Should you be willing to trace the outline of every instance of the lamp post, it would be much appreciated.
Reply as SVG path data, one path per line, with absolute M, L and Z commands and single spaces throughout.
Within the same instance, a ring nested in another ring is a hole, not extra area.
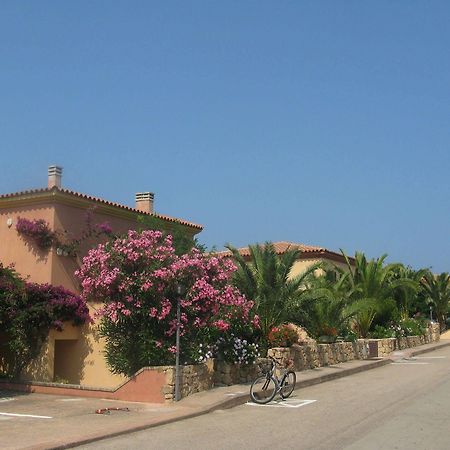
M 433 322 L 433 318 L 432 313 L 433 308 L 431 304 L 430 307 L 430 321 Z
M 175 373 L 175 401 L 179 401 L 181 399 L 180 386 L 180 366 L 179 362 L 180 352 L 180 339 L 181 311 L 181 307 L 180 303 L 181 301 L 181 297 L 184 291 L 181 284 L 177 283 L 176 289 L 177 291 L 177 315 L 176 338 L 176 350 Z

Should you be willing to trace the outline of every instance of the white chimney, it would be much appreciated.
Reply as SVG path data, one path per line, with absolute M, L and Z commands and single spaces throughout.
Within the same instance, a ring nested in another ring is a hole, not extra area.
M 61 188 L 61 184 L 62 172 L 63 168 L 59 166 L 53 165 L 48 167 L 48 188 L 50 189 L 54 187 Z
M 154 194 L 150 192 L 145 192 L 141 193 L 136 193 L 135 198 L 135 202 L 136 204 L 135 209 L 145 213 L 153 213 Z

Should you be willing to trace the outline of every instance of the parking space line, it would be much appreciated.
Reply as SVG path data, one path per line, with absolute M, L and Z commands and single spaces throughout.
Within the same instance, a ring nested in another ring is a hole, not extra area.
M 47 416 L 43 416 L 26 414 L 8 413 L 6 413 L 0 412 L 0 416 L 17 417 L 40 418 L 38 419 L 51 419 L 54 417 Z
M 448 358 L 445 356 L 417 356 L 413 357 L 413 359 L 443 359 Z
M 313 400 L 291 399 L 287 399 L 285 400 L 279 400 L 266 404 L 259 404 L 252 402 L 247 402 L 246 405 L 251 406 L 277 407 L 296 408 L 306 406 L 317 401 L 318 400 Z
M 391 365 L 427 365 L 431 363 L 425 362 L 420 362 L 408 361 L 400 362 L 402 361 L 399 361 L 391 363 Z

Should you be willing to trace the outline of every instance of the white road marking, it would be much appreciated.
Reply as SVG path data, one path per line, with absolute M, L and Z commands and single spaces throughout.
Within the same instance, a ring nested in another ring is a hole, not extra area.
M 57 401 L 68 402 L 74 402 L 81 401 L 85 401 L 85 399 L 83 398 L 70 398 L 68 399 L 57 399 Z
M 417 356 L 413 357 L 413 359 L 443 359 L 448 358 L 445 356 Z
M 17 417 L 39 418 L 42 419 L 51 419 L 54 417 L 46 416 L 33 415 L 25 414 L 20 414 L 8 413 L 4 413 L 0 412 L 0 416 Z
M 4 402 L 13 401 L 15 400 L 15 398 L 5 397 L 4 398 L 0 398 L 0 402 Z
M 296 408 L 302 407 L 308 405 L 317 401 L 318 400 L 312 400 L 292 399 L 288 399 L 284 400 L 277 400 L 267 404 L 259 404 L 252 402 L 247 402 L 246 405 L 253 406 L 279 407 Z
M 246 391 L 240 391 L 238 392 L 230 393 L 226 393 L 225 396 L 234 396 L 246 393 Z
M 405 361 L 396 361 L 398 362 L 394 362 L 390 365 L 426 365 L 431 364 L 427 362 L 423 362 Z

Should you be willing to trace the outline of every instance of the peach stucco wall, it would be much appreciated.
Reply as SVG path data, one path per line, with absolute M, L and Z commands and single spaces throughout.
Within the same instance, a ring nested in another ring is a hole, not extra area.
M 22 379 L 26 381 L 62 381 L 97 388 L 114 388 L 124 381 L 125 377 L 112 374 L 107 367 L 103 354 L 104 342 L 97 333 L 95 324 L 87 324 L 81 327 L 74 327 L 69 323 L 65 323 L 63 332 L 51 330 L 47 341 L 38 358 L 29 365 L 22 375 Z M 92 304 L 90 304 L 91 313 L 95 311 Z M 101 306 L 96 303 L 96 307 Z
M 97 238 L 92 237 L 82 243 L 78 258 L 59 256 L 55 257 L 52 266 L 52 284 L 57 285 L 62 285 L 74 291 L 79 291 L 79 285 L 73 273 L 79 268 L 82 262 L 82 258 L 87 254 L 88 250 L 96 245 L 103 238 Z M 61 204 L 56 204 L 55 209 L 54 226 L 56 230 L 67 230 L 67 237 L 71 239 L 80 237 L 82 233 L 86 228 L 86 215 L 87 209 L 78 207 Z M 93 215 L 93 223 L 99 223 L 108 222 L 111 226 L 114 233 L 119 234 L 127 232 L 130 229 L 137 229 L 139 225 L 136 220 L 127 220 L 110 213 L 103 211 L 99 208 L 94 210 Z
M 80 335 L 75 344 L 71 349 L 70 356 L 74 369 L 77 368 L 76 372 L 72 371 L 72 378 L 69 382 L 86 386 L 112 388 L 123 382 L 125 378 L 123 376 L 112 374 L 109 370 L 104 357 L 104 340 L 99 335 L 96 329 L 96 323 L 92 324 L 87 324 L 80 328 Z M 100 307 L 100 303 L 89 303 L 91 315 L 94 316 L 95 312 Z M 64 336 L 58 336 L 59 332 L 54 331 L 54 339 L 64 339 Z M 57 353 L 56 360 L 65 356 Z M 78 363 L 73 363 L 74 360 Z
M 346 264 L 338 261 L 332 261 L 324 258 L 322 259 L 303 259 L 297 260 L 294 264 L 290 273 L 290 277 L 294 277 L 299 275 L 310 267 L 315 264 L 320 263 L 332 264 L 338 267 L 343 269 L 347 269 Z
M 5 266 L 14 264 L 15 268 L 23 277 L 28 278 L 32 281 L 40 283 L 50 283 L 52 279 L 51 270 L 53 263 L 54 256 L 53 252 L 46 252 L 38 249 L 17 233 L 16 228 L 17 221 L 19 217 L 30 219 L 44 219 L 53 229 L 55 216 L 55 211 L 52 205 L 48 204 L 39 204 L 41 205 L 23 206 L 16 208 L 12 208 L 0 209 L 0 262 Z M 7 226 L 8 219 L 12 219 L 12 226 Z
M 86 211 L 92 205 L 66 204 L 56 202 L 52 204 L 27 204 L 20 206 L 5 208 L 0 208 L 0 262 L 6 265 L 14 264 L 17 272 L 31 281 L 63 286 L 75 292 L 79 292 L 79 284 L 73 273 L 80 267 L 83 255 L 98 242 L 93 237 L 82 244 L 78 257 L 57 256 L 55 249 L 45 252 L 37 250 L 35 246 L 28 244 L 17 232 L 15 227 L 19 216 L 31 219 L 44 219 L 53 230 L 66 230 L 69 238 L 78 238 L 86 227 Z M 74 329 L 66 324 L 63 333 L 52 329 L 40 355 L 23 373 L 23 380 L 52 381 L 56 378 L 64 379 L 71 383 L 94 387 L 114 388 L 124 381 L 124 377 L 112 374 L 107 367 L 103 353 L 104 341 L 99 337 L 94 323 Z M 125 218 L 113 207 L 100 207 L 93 210 L 93 223 L 109 222 L 114 233 L 123 233 L 130 229 L 139 228 L 135 215 L 129 214 Z M 100 304 L 91 302 L 89 305 L 92 316 L 98 308 Z M 10 217 L 13 222 L 8 228 L 7 221 Z

